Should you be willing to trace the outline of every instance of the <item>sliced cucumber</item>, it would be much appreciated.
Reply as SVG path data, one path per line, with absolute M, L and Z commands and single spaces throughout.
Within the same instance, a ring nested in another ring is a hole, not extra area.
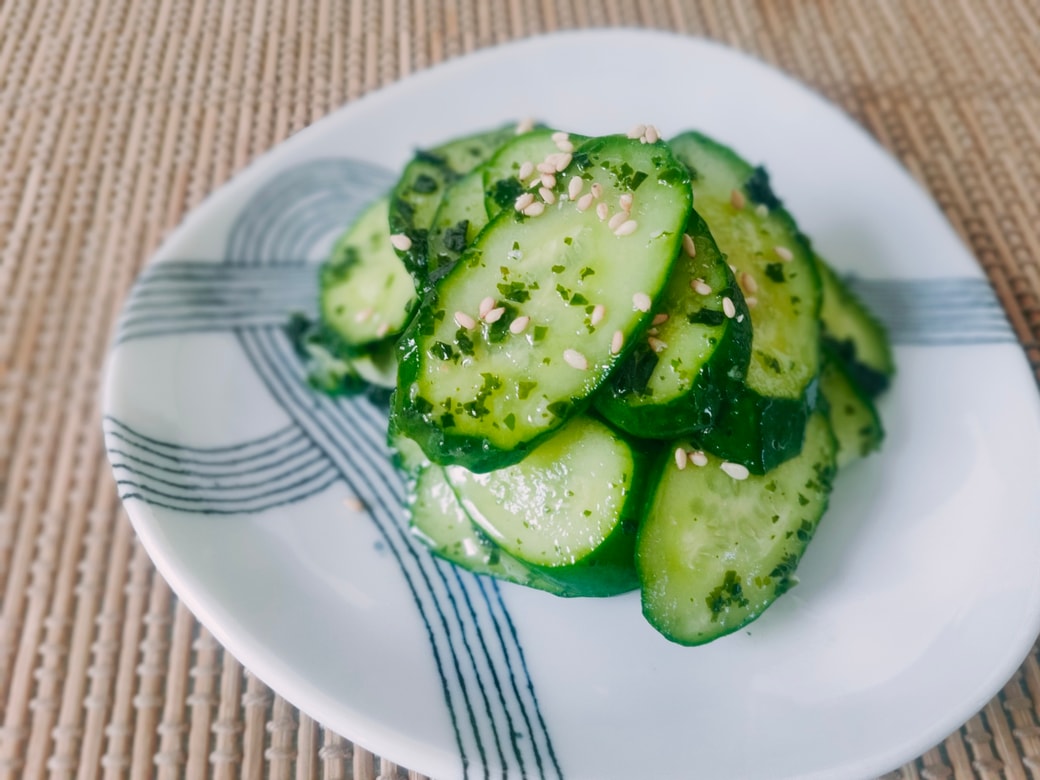
M 632 435 L 664 439 L 705 430 L 712 424 L 724 400 L 724 387 L 744 379 L 750 356 L 751 324 L 743 296 L 703 219 L 693 210 L 685 230 L 693 246 L 693 254 L 684 249 L 674 267 L 667 287 L 654 317 L 665 320 L 651 329 L 657 332 L 638 344 L 612 375 L 597 397 L 596 408 L 610 421 Z
M 643 613 L 654 627 L 673 642 L 689 645 L 702 644 L 738 629 L 753 620 L 796 582 L 794 572 L 827 505 L 835 467 L 835 441 L 825 414 L 816 411 L 808 420 L 802 452 L 766 475 L 751 475 L 740 481 L 723 469 L 721 460 L 709 455 L 705 466 L 689 463 L 683 470 L 671 463 L 665 466 L 638 537 L 636 560 L 641 582 Z M 675 447 L 688 447 L 690 442 L 679 440 Z
M 448 186 L 443 199 L 433 219 L 428 238 L 428 279 L 432 286 L 453 267 L 462 253 L 473 241 L 489 220 L 486 212 L 483 182 L 483 166 L 479 166 Z
M 604 423 L 580 415 L 532 451 L 522 463 L 484 474 L 476 474 L 456 465 L 444 469 L 467 515 L 505 552 L 582 596 L 606 596 L 634 589 L 638 585 L 634 565 L 634 543 L 643 505 L 645 476 L 641 468 L 642 455 Z
M 885 435 L 878 412 L 871 399 L 852 377 L 841 358 L 831 349 L 824 347 L 824 363 L 820 379 L 820 391 L 827 404 L 830 422 L 837 442 L 837 467 L 841 469 L 879 449 Z
M 688 166 L 696 205 L 745 291 L 752 324 L 751 356 L 745 381 L 726 389 L 731 402 L 724 406 L 715 425 L 703 435 L 701 445 L 760 474 L 800 452 L 806 422 L 814 401 L 819 364 L 821 286 L 807 241 L 771 190 L 765 170 L 751 166 L 732 150 L 696 132 L 682 133 L 670 143 L 678 158 Z
M 824 343 L 830 347 L 844 364 L 854 381 L 870 396 L 877 396 L 887 387 L 896 368 L 885 329 L 826 262 L 818 256 L 814 256 L 823 291 L 821 316 Z
M 560 132 L 547 129 L 539 129 L 516 137 L 503 145 L 482 168 L 486 212 L 492 218 L 504 210 L 512 209 L 517 198 L 524 192 L 537 192 L 543 185 L 542 176 L 547 175 L 555 178 L 557 174 L 539 171 L 536 166 L 546 162 L 547 157 L 561 152 L 556 137 L 567 148 L 576 147 L 587 139 L 573 134 L 563 138 Z M 531 172 L 523 171 L 526 162 L 532 168 Z M 526 172 L 525 177 L 521 181 L 520 172 Z
M 417 441 L 434 463 L 462 465 L 473 471 L 488 471 L 520 461 L 528 451 L 589 403 L 589 399 L 649 323 L 653 305 L 663 289 L 678 251 L 691 204 L 687 175 L 663 143 L 645 144 L 618 135 L 590 141 L 578 148 L 569 167 L 558 176 L 555 202 L 538 215 L 506 210 L 485 229 L 452 270 L 425 299 L 400 340 L 398 385 L 392 411 L 400 430 Z M 595 206 L 583 210 L 562 196 L 573 177 L 580 177 L 587 192 L 594 182 L 611 214 L 621 213 L 625 225 L 598 218 Z M 630 214 L 620 211 L 619 197 L 634 194 Z
M 517 128 L 514 124 L 451 140 L 432 149 L 418 151 L 404 170 L 391 195 L 388 220 L 391 234 L 407 237 L 407 249 L 398 250 L 407 269 L 412 275 L 417 289 L 425 289 L 427 282 L 427 236 L 446 186 L 491 157 L 496 149 L 516 134 Z
M 320 276 L 320 299 L 322 320 L 337 333 L 348 348 L 356 349 L 397 334 L 406 322 L 417 299 L 411 277 L 390 243 L 387 219 L 389 198 L 383 196 L 368 207 L 337 243 L 328 262 L 322 265 Z

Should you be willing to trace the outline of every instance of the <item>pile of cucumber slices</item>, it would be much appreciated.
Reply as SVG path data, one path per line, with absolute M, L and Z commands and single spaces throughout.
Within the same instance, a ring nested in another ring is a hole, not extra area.
M 379 384 L 391 389 L 389 440 L 409 484 L 408 516 L 412 529 L 433 553 L 466 569 L 565 596 L 607 596 L 640 589 L 645 618 L 670 641 L 702 644 L 746 625 L 796 582 L 795 571 L 825 509 L 837 470 L 878 448 L 884 433 L 873 401 L 887 386 L 894 370 L 887 338 L 876 320 L 816 253 L 773 191 L 766 171 L 697 131 L 662 140 L 653 126 L 637 126 L 626 134 L 590 138 L 544 127 L 509 125 L 417 152 L 390 193 L 376 201 L 346 232 L 321 270 L 321 318 L 292 328 L 320 389 L 337 394 Z

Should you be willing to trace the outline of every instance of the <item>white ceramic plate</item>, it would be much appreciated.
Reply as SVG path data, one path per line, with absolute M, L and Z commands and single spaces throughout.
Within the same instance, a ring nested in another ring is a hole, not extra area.
M 106 443 L 128 512 L 145 546 L 175 591 L 232 653 L 278 692 L 321 722 L 381 754 L 436 777 L 706 777 L 717 778 L 868 777 L 897 766 L 937 743 L 984 705 L 1020 664 L 1037 633 L 1040 614 L 1040 496 L 1036 474 L 1040 451 L 1037 391 L 1021 350 L 980 270 L 926 195 L 868 136 L 823 100 L 762 64 L 712 43 L 650 32 L 600 31 L 533 39 L 473 55 L 430 70 L 346 107 L 275 148 L 215 194 L 167 241 L 129 299 L 111 355 L 104 393 Z M 892 328 L 900 374 L 880 408 L 889 433 L 884 451 L 842 473 L 828 513 L 799 571 L 802 583 L 748 629 L 701 648 L 674 647 L 644 624 L 636 594 L 605 600 L 566 600 L 472 577 L 432 560 L 406 538 L 397 504 L 400 488 L 385 458 L 381 413 L 368 401 L 332 402 L 308 391 L 280 326 L 289 310 L 313 307 L 313 263 L 365 201 L 386 188 L 413 148 L 527 115 L 585 134 L 624 131 L 637 122 L 654 122 L 666 135 L 695 127 L 726 140 L 751 159 L 767 163 L 777 189 L 819 249 L 879 307 Z M 355 494 L 370 508 L 358 513 L 344 502 Z

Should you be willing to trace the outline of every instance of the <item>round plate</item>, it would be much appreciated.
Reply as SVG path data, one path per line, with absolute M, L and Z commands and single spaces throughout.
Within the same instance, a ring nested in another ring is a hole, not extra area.
M 352 103 L 275 148 L 214 194 L 171 237 L 142 275 L 127 303 L 107 366 L 104 399 L 106 443 L 121 496 L 143 544 L 180 598 L 243 664 L 310 716 L 381 755 L 438 778 L 507 777 L 628 778 L 654 774 L 722 778 L 867 777 L 896 767 L 938 742 L 988 702 L 1024 659 L 1040 626 L 1039 426 L 1037 390 L 1019 345 L 980 270 L 928 197 L 866 134 L 823 100 L 765 65 L 712 43 L 658 33 L 598 30 L 532 39 L 452 61 Z M 698 649 L 673 646 L 643 622 L 637 593 L 605 600 L 567 600 L 471 576 L 430 558 L 410 540 L 400 511 L 401 485 L 386 457 L 384 412 L 364 398 L 334 401 L 310 391 L 283 328 L 290 311 L 315 309 L 315 264 L 365 203 L 388 188 L 413 149 L 528 115 L 586 135 L 626 130 L 637 122 L 654 122 L 666 136 L 699 128 L 768 166 L 776 189 L 819 249 L 883 315 L 895 344 L 898 376 L 879 406 L 888 432 L 884 450 L 840 474 L 829 510 L 798 572 L 802 583 L 747 629 Z

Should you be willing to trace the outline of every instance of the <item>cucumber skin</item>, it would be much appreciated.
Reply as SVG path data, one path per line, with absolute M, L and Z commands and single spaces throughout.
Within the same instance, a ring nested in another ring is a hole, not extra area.
M 734 301 L 740 320 L 733 318 L 711 356 L 700 369 L 697 380 L 688 393 L 664 404 L 631 404 L 627 402 L 628 393 L 619 386 L 619 376 L 632 362 L 631 356 L 620 365 L 596 397 L 595 404 L 597 411 L 623 431 L 635 436 L 664 439 L 710 429 L 727 400 L 726 388 L 733 385 L 735 375 L 741 377 L 745 374 L 750 356 L 751 325 L 743 295 L 728 265 L 724 270 L 729 285 L 719 292 Z M 703 232 L 714 246 L 709 227 L 694 209 L 687 225 L 686 233 L 696 235 Z
M 820 386 L 822 398 L 821 405 L 826 405 L 837 443 L 837 466 L 839 470 L 880 449 L 885 434 L 880 416 L 869 392 L 858 383 L 849 368 L 835 352 L 824 342 L 824 365 L 821 375 Z M 847 423 L 842 425 L 841 415 L 861 418 L 862 424 L 850 429 Z

